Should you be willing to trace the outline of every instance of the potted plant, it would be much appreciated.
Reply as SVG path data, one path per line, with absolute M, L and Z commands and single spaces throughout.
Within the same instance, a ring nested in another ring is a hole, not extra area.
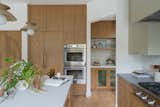
M 6 61 L 12 64 L 10 65 L 12 66 L 8 66 L 10 67 L 6 70 L 5 71 L 3 75 L 2 74 L 2 79 L 0 83 L 0 86 L 3 87 L 4 91 L 7 92 L 12 89 L 13 89 L 14 87 L 15 89 L 18 84 L 18 88 L 23 89 L 25 89 L 32 86 L 35 75 L 37 75 L 36 71 L 36 67 L 30 62 L 27 62 L 23 60 L 16 62 L 15 62 L 10 58 L 6 58 Z

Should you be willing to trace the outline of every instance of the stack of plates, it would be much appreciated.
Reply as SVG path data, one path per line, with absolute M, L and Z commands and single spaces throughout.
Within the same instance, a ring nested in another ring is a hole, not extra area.
M 133 73 L 132 71 L 132 76 L 136 77 L 137 78 L 150 78 L 151 76 L 151 75 L 143 71 L 134 71 Z

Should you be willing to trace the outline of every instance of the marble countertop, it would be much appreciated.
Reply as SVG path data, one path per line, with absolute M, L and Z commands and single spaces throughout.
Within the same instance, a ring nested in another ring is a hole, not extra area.
M 145 89 L 138 84 L 140 82 L 154 82 L 154 79 L 149 77 L 147 78 L 137 78 L 133 76 L 132 76 L 131 72 L 130 74 L 119 74 L 117 75 L 123 78 L 123 79 L 127 81 L 131 84 L 143 90 L 147 93 L 151 95 L 160 100 L 160 97 L 159 97 L 153 93 Z
M 0 107 L 64 107 L 65 102 L 69 91 L 71 86 L 73 77 L 72 78 L 71 76 L 70 81 L 69 81 L 66 83 L 58 87 L 53 87 L 45 86 L 43 89 L 45 90 L 39 93 L 36 93 L 29 90 L 21 91 L 17 91 L 15 96 L 12 98 L 5 100 L 2 104 L 1 102 Z

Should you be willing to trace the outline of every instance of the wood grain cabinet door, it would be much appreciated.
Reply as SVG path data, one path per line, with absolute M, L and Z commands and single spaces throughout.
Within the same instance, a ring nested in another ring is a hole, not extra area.
M 146 104 L 140 99 L 136 96 L 132 94 L 130 96 L 131 101 L 129 102 L 131 103 L 130 106 L 131 107 L 150 107 L 150 106 Z
M 86 21 L 87 17 L 86 12 L 86 5 L 81 5 L 79 6 L 75 6 L 74 9 L 75 14 L 74 12 L 75 16 L 74 15 L 75 19 L 75 23 L 74 21 L 75 25 L 74 24 L 75 28 L 75 43 L 86 43 Z
M 40 31 L 46 31 L 46 19 L 47 21 L 46 16 L 46 7 L 48 6 L 38 5 L 29 5 L 28 10 L 28 18 L 30 22 L 32 22 L 36 23 L 37 27 L 37 30 Z
M 29 61 L 30 61 L 35 65 L 39 67 L 44 67 L 44 62 L 45 64 L 44 59 L 44 39 L 45 33 L 43 32 L 36 32 L 34 36 L 29 36 L 28 44 L 29 46 L 28 47 L 28 51 Z
M 56 72 L 60 72 L 63 73 L 63 33 L 61 32 L 47 32 L 45 36 L 45 42 L 44 46 L 45 50 L 45 62 L 47 71 L 48 71 L 52 68 L 54 68 Z
M 3 60 L 7 57 L 10 57 L 14 59 L 14 61 L 19 61 L 21 58 L 21 32 L 17 31 L 6 31 L 2 32 L 1 30 L 0 35 L 0 67 L 5 67 L 10 65 Z
M 63 21 L 64 11 L 63 6 L 57 5 L 52 5 L 54 6 L 51 5 L 49 6 L 47 6 L 46 9 L 46 15 L 47 13 L 46 18 L 47 18 L 46 21 L 47 27 L 47 31 L 62 32 L 63 30 Z
M 64 26 L 63 24 L 64 28 L 64 33 L 63 31 L 64 39 L 64 44 L 71 44 L 75 42 L 74 29 L 74 6 L 73 6 L 68 5 L 64 6 L 64 16 L 63 21 L 64 19 Z
M 115 38 L 116 28 L 115 23 L 116 25 L 115 21 L 101 21 L 93 23 L 92 22 L 91 29 L 92 29 L 91 32 L 92 38 L 99 38 L 97 39 L 106 38 Z

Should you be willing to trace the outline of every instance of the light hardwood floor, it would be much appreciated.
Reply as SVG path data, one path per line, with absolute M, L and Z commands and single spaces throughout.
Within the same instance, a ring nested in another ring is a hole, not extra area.
M 115 91 L 106 91 L 102 90 L 100 91 L 93 91 L 92 96 L 88 98 L 81 96 L 73 96 L 73 107 L 114 107 L 115 103 Z

